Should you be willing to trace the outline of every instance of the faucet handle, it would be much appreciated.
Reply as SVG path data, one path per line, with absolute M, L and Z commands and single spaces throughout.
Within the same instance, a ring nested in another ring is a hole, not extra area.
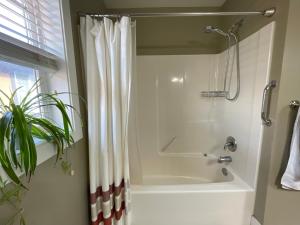
M 224 150 L 228 149 L 229 151 L 234 152 L 237 150 L 237 143 L 234 137 L 230 136 L 228 138 L 227 136 L 226 142 L 224 146 Z

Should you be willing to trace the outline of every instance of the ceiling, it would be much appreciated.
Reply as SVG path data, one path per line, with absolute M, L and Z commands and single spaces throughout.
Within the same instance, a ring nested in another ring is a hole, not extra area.
M 223 5 L 226 0 L 104 0 L 105 4 L 107 8 L 150 8 L 169 7 L 219 7 Z

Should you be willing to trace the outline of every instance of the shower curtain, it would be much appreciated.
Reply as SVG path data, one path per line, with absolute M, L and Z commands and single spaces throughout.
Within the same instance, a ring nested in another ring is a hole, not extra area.
M 129 17 L 124 17 L 115 22 L 107 18 L 100 21 L 88 16 L 80 19 L 80 32 L 85 72 L 88 108 L 89 161 L 90 177 L 90 201 L 92 225 L 129 225 L 129 173 L 128 150 L 128 123 L 131 81 L 135 56 L 135 29 Z

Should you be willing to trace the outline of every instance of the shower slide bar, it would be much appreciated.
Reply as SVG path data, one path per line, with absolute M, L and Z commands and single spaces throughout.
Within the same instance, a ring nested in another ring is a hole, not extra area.
M 84 16 L 89 15 L 93 17 L 107 17 L 118 18 L 123 16 L 127 16 L 136 18 L 143 17 L 187 17 L 208 16 L 257 16 L 272 17 L 275 13 L 276 12 L 276 8 L 270 8 L 262 11 L 260 11 L 230 12 L 177 12 L 157 13 L 116 13 L 112 14 L 98 13 L 90 13 L 78 12 L 79 16 Z

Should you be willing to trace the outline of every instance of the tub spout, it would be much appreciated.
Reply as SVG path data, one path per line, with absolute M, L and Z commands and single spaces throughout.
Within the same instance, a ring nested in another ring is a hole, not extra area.
M 232 161 L 232 157 L 230 156 L 220 156 L 218 160 L 218 163 L 231 163 Z

